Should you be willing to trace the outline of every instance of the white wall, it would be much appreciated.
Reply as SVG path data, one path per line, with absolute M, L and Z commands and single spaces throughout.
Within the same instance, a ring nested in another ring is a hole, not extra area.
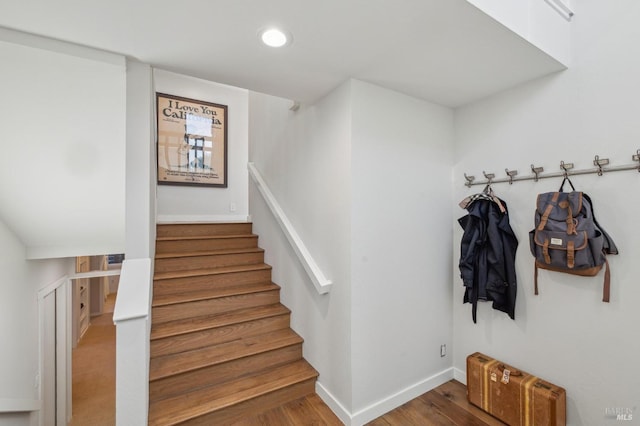
M 36 385 L 39 372 L 38 345 L 38 316 L 37 291 L 69 273 L 74 264 L 70 259 L 26 261 L 26 247 L 0 219 L 0 269 L 2 276 L 0 283 L 0 337 L 3 348 L 0 353 L 0 401 L 17 399 L 28 400 L 36 400 L 40 397 Z M 1 414 L 3 408 L 0 403 L 0 425 L 14 426 L 32 424 L 36 417 L 27 413 Z
M 328 296 L 318 296 L 270 214 L 256 189 L 250 189 L 250 205 L 255 229 L 266 252 L 267 262 L 273 265 L 274 281 L 283 286 L 282 301 L 293 310 L 292 327 L 305 338 L 305 356 L 320 372 L 318 391 L 346 424 L 362 424 L 451 377 L 451 357 L 440 358 L 440 344 L 451 346 L 451 235 L 451 196 L 448 182 L 452 165 L 453 111 L 360 81 L 349 81 L 315 105 L 304 106 L 297 112 L 288 111 L 292 101 L 254 93 L 250 94 L 250 156 L 324 272 L 334 283 Z
M 248 150 L 248 94 L 247 90 L 169 72 L 164 70 L 154 69 L 154 91 L 193 99 L 221 104 L 228 106 L 228 145 L 227 149 L 228 163 L 228 188 L 159 185 L 157 189 L 157 208 L 159 221 L 170 222 L 199 221 L 246 221 L 248 213 L 248 176 L 247 172 Z M 235 203 L 235 211 L 231 211 L 231 203 Z
M 565 9 L 559 6 L 551 6 L 561 3 L 573 11 L 574 9 L 571 0 L 551 0 L 551 4 L 546 0 L 529 0 L 529 33 L 527 39 L 532 43 L 567 66 L 572 66 L 571 60 L 572 56 L 572 48 L 571 29 L 574 18 L 569 18 Z M 574 19 L 580 19 L 579 16 Z
M 508 2 L 504 2 L 500 0 L 466 0 L 490 16 L 516 33 L 527 39 L 529 31 L 529 24 L 530 2 L 535 1 L 545 2 L 543 0 L 513 0 Z
M 454 224 L 454 300 L 453 304 L 455 367 L 464 372 L 466 356 L 475 351 L 484 352 L 567 388 L 568 425 L 599 425 L 616 424 L 615 419 L 605 418 L 605 409 L 638 407 L 640 380 L 637 365 L 640 348 L 637 327 L 640 320 L 637 260 L 640 256 L 640 244 L 635 231 L 640 210 L 640 200 L 634 196 L 640 177 L 634 170 L 602 176 L 591 175 L 574 177 L 573 184 L 593 197 L 597 218 L 617 242 L 621 255 L 609 257 L 612 272 L 611 303 L 602 303 L 602 277 L 584 278 L 543 271 L 539 275 L 540 296 L 533 296 L 533 259 L 529 251 L 527 233 L 532 228 L 536 193 L 557 190 L 561 179 L 495 185 L 494 189 L 509 204 L 511 224 L 520 242 L 517 255 L 518 292 L 515 321 L 483 304 L 479 306 L 478 324 L 473 324 L 469 305 L 462 305 L 463 289 L 457 266 L 461 229 Z M 572 67 L 563 73 L 536 81 L 487 100 L 458 110 L 456 114 L 456 159 L 453 188 L 455 202 L 483 187 L 465 188 L 463 173 L 480 176 L 483 169 L 503 177 L 505 166 L 528 175 L 532 163 L 549 171 L 558 171 L 560 161 L 573 162 L 577 168 L 591 168 L 594 155 L 611 159 L 612 165 L 629 164 L 640 143 L 640 98 L 636 89 L 640 66 L 640 57 L 634 55 L 640 35 L 640 5 L 632 0 L 611 2 L 583 1 L 576 6 L 576 16 L 572 25 Z M 454 218 L 462 216 L 464 211 L 456 208 Z M 640 416 L 636 408 L 633 421 Z
M 266 262 L 273 266 L 273 281 L 282 286 L 281 301 L 292 310 L 292 328 L 305 338 L 304 356 L 320 373 L 319 382 L 321 391 L 329 393 L 349 410 L 351 403 L 351 390 L 350 257 L 350 84 L 345 84 L 314 105 L 302 106 L 298 112 L 289 111 L 292 101 L 256 93 L 250 93 L 250 160 L 254 163 L 321 269 L 333 285 L 330 294 L 319 296 L 254 185 L 250 185 L 250 204 L 254 232 L 260 236 L 260 246 L 266 249 Z
M 34 288 L 27 284 L 28 268 L 26 260 L 26 248 L 8 228 L 0 220 L 0 269 L 2 273 L 2 282 L 0 286 L 0 333 L 3 343 L 3 349 L 0 353 L 0 376 L 4 378 L 0 383 L 0 398 L 9 398 L 38 399 L 37 390 L 34 386 L 38 372 L 38 361 L 37 296 Z M 23 326 L 16 328 L 14 324 L 27 321 Z M 0 425 L 4 416 L 8 416 L 0 413 Z
M 451 260 L 451 193 L 448 183 L 451 171 L 453 151 L 453 110 L 359 81 L 353 81 L 351 241 L 352 277 L 352 314 L 353 412 L 357 413 L 397 393 L 404 394 L 393 402 L 398 404 L 418 395 L 450 378 L 447 373 L 433 378 L 451 367 L 451 357 L 440 358 L 440 344 L 451 346 L 451 273 L 447 265 Z
M 155 96 L 152 85 L 152 69 L 150 65 L 131 60 L 127 60 L 127 102 L 126 106 L 127 114 L 126 175 L 126 237 L 125 251 L 127 259 L 146 258 L 153 258 L 155 253 L 156 197 L 156 164 L 155 136 L 153 132 L 155 120 L 154 111 Z
M 565 9 L 558 7 L 559 2 L 570 8 L 570 0 L 512 0 L 508 1 L 496 0 L 466 0 L 497 21 L 525 39 L 557 60 L 566 65 L 570 63 L 571 54 L 570 21 Z
M 32 259 L 119 252 L 124 248 L 125 88 L 124 57 L 113 54 L 6 30 L 0 29 L 0 56 L 3 64 L 0 68 L 0 146 L 2 150 L 0 157 L 0 215 L 27 246 L 27 256 Z

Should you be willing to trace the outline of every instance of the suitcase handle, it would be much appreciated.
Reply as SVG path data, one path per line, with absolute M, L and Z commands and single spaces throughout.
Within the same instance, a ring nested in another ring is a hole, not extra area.
M 505 364 L 502 363 L 498 365 L 498 369 L 501 371 L 504 371 L 505 369 L 509 370 L 510 374 L 510 376 L 521 376 L 523 375 L 521 371 L 516 369 L 508 368 L 507 367 Z
M 537 388 L 543 388 L 547 390 L 552 390 L 552 387 L 541 381 L 538 381 L 533 385 Z

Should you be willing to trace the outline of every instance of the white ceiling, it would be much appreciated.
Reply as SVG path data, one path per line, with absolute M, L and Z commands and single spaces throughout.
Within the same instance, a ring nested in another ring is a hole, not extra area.
M 540 76 L 564 69 L 562 65 L 464 0 L 253 0 L 192 0 L 183 2 L 164 0 L 115 0 L 105 1 L 83 0 L 0 0 L 0 26 L 80 44 L 126 55 L 160 68 L 304 102 L 317 100 L 347 79 L 356 78 L 451 107 L 459 106 Z M 280 51 L 260 45 L 257 35 L 258 28 L 276 24 L 293 34 L 294 42 Z

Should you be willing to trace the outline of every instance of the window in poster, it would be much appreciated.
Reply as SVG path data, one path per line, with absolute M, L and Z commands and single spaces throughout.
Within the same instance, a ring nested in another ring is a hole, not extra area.
M 158 184 L 227 187 L 227 106 L 170 95 L 157 93 L 157 134 Z

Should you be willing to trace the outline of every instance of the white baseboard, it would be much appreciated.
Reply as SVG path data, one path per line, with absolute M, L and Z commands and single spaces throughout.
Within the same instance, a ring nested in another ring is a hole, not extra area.
M 347 409 L 338 401 L 336 397 L 332 394 L 318 381 L 316 381 L 316 392 L 321 399 L 326 403 L 333 412 L 345 425 L 351 425 L 351 415 Z
M 316 382 L 316 392 L 346 426 L 361 426 L 377 418 L 411 400 L 441 385 L 454 378 L 454 368 L 449 368 L 438 373 L 385 398 L 374 403 L 365 408 L 354 413 L 350 413 L 320 382 Z
M 190 223 L 232 222 L 249 222 L 249 216 L 245 215 L 158 215 L 157 220 L 158 224 Z
M 462 370 L 454 367 L 453 370 L 453 378 L 457 381 L 466 385 L 466 375 L 465 371 Z

